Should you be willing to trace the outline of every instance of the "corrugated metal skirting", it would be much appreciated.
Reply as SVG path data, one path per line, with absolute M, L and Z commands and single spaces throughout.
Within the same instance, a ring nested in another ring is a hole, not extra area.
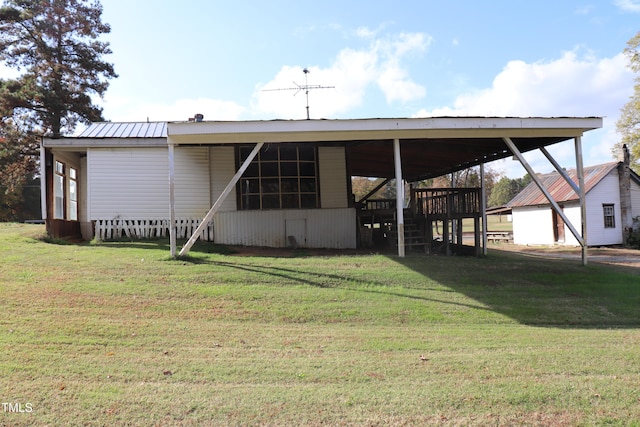
M 292 244 L 287 234 L 287 222 L 290 230 L 295 230 L 295 243 L 297 247 L 347 249 L 356 247 L 356 216 L 355 209 L 349 208 L 343 209 L 284 210 L 262 211 L 247 211 L 221 212 L 215 215 L 213 219 L 216 243 L 235 245 L 272 247 L 286 247 Z

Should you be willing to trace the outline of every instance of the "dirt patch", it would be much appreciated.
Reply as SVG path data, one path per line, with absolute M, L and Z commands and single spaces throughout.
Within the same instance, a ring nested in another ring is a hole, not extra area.
M 640 275 L 640 250 L 615 246 L 610 247 L 596 247 L 588 248 L 587 252 L 588 262 L 592 262 L 623 266 L 637 268 Z M 494 249 L 556 258 L 581 259 L 581 247 L 543 246 L 530 246 L 510 244 L 497 244 L 488 246 L 490 249 Z

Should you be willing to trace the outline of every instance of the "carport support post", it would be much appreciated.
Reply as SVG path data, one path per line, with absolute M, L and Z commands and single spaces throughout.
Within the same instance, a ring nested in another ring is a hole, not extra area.
M 398 253 L 399 257 L 405 257 L 405 247 L 404 224 L 403 209 L 404 193 L 402 177 L 402 172 L 400 150 L 400 141 L 396 138 L 393 143 L 394 149 L 395 178 L 396 180 L 396 200 L 397 222 Z
M 168 148 L 169 174 L 169 188 L 170 210 L 169 228 L 170 244 L 170 253 L 172 258 L 176 258 L 176 227 L 175 204 L 175 165 L 174 158 L 175 152 L 173 144 L 169 144 Z
M 509 137 L 503 137 L 503 140 L 514 155 L 515 155 L 541 191 L 547 199 L 555 211 L 562 219 L 573 235 L 583 248 L 583 264 L 586 265 L 586 242 L 582 235 L 577 231 L 558 204 L 554 199 L 548 190 L 543 184 L 517 147 Z M 578 174 L 579 176 L 583 174 L 582 167 L 582 160 L 575 166 L 579 169 Z M 584 200 L 582 197 L 581 205 L 584 205 Z M 582 157 L 580 148 L 580 159 Z M 577 144 L 576 142 L 576 149 L 578 149 Z M 577 152 L 575 156 L 579 156 Z
M 480 203 L 482 226 L 482 247 L 483 255 L 487 256 L 487 226 L 488 224 L 486 210 L 486 195 L 485 176 L 485 172 L 484 163 L 480 163 L 480 168 L 481 195 Z M 478 231 L 476 228 L 475 233 L 477 238 Z
M 248 167 L 265 143 L 261 142 L 256 144 L 252 151 L 231 180 L 217 199 L 209 211 L 202 220 L 192 235 L 182 248 L 179 254 L 181 256 L 186 255 L 197 240 L 200 234 L 211 220 L 229 194 L 234 188 Z
M 582 247 L 582 262 L 583 266 L 587 266 L 587 220 L 586 201 L 583 160 L 581 138 L 582 137 L 578 136 L 574 139 L 575 145 L 576 167 L 578 180 L 581 215 Z

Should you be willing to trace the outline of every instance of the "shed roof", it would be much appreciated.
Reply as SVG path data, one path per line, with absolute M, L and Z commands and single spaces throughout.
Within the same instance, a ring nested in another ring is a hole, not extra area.
M 97 122 L 92 124 L 79 134 L 74 138 L 163 138 L 167 137 L 167 122 Z
M 579 197 L 571 187 L 557 171 L 539 176 L 542 183 L 545 186 L 556 202 L 561 202 L 578 201 Z M 507 204 L 509 208 L 542 205 L 546 205 L 550 204 L 535 182 L 532 182 L 526 187 Z M 612 162 L 593 166 L 583 168 L 585 191 L 585 195 L 614 170 L 618 168 L 619 162 Z M 576 169 L 566 171 L 570 178 L 576 183 L 578 182 Z

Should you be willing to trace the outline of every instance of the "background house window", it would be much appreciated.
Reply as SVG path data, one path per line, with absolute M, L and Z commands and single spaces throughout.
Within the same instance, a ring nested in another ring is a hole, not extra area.
M 615 228 L 614 206 L 614 204 L 603 204 L 604 228 Z
M 53 180 L 54 204 L 54 219 L 65 219 L 65 196 L 64 198 L 65 190 L 65 165 L 57 160 L 55 163 L 55 168 Z
M 245 172 L 239 183 L 239 193 L 240 209 L 247 210 L 270 209 L 309 209 L 318 207 L 318 186 L 316 156 L 316 147 L 291 144 L 271 144 L 262 148 Z M 240 147 L 238 151 L 240 164 L 247 158 L 253 147 Z

